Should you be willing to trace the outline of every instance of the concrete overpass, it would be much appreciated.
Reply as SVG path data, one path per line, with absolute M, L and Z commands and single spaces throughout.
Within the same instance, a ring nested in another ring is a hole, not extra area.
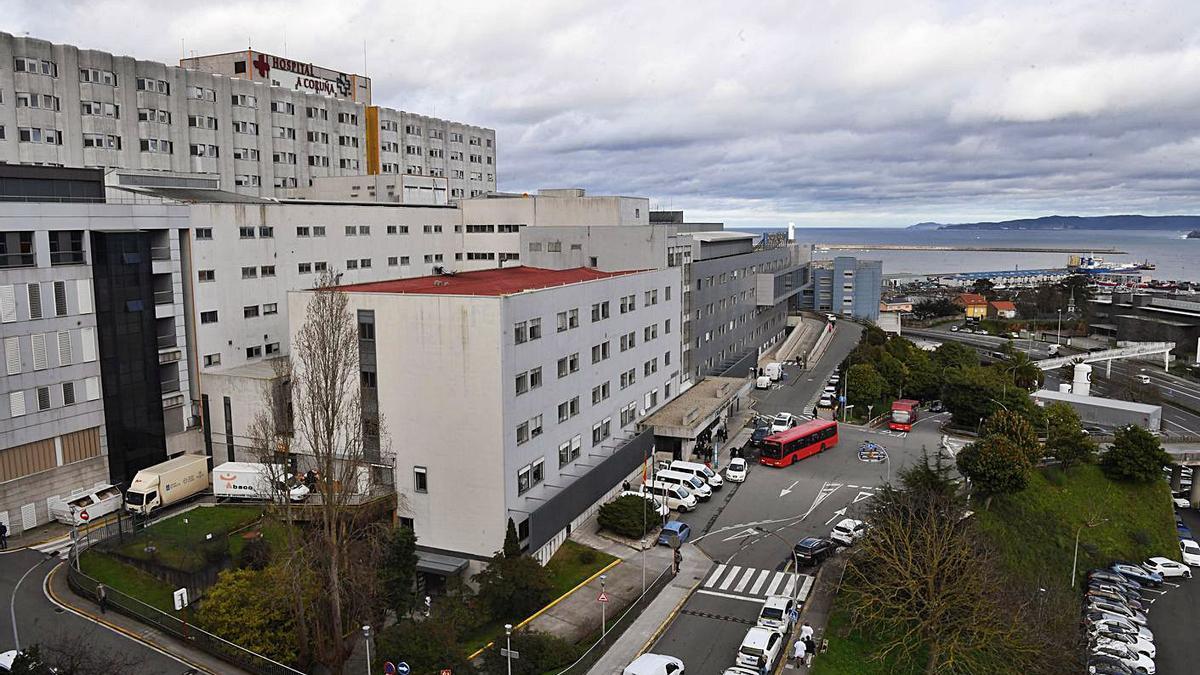
M 1185 441 L 1174 441 L 1163 444 L 1163 449 L 1172 457 L 1170 484 L 1172 492 L 1177 492 L 1182 489 L 1182 466 L 1193 466 L 1193 479 L 1188 498 L 1192 508 L 1200 507 L 1200 471 L 1195 467 L 1200 467 L 1200 443 L 1200 439 L 1189 439 Z
M 1035 361 L 1036 365 L 1043 371 L 1053 370 L 1063 366 L 1082 363 L 1107 362 L 1109 374 L 1112 360 L 1162 354 L 1163 358 L 1164 370 L 1169 369 L 1169 353 L 1175 346 L 1175 342 L 1142 342 L 1112 349 L 1049 358 Z

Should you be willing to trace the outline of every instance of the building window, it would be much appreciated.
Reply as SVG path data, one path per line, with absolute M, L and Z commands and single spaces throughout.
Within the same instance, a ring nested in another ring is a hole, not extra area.
M 518 445 L 523 444 L 528 441 L 530 437 L 529 428 L 529 422 L 527 421 L 518 425 L 516 429 L 516 441 Z
M 609 358 L 610 354 L 610 341 L 606 341 L 598 345 L 594 345 L 592 348 L 592 363 L 595 364 L 600 362 Z
M 529 390 L 528 371 L 517 374 L 515 378 L 515 392 L 517 396 L 525 393 Z
M 268 266 L 261 266 L 260 273 L 262 277 L 275 277 L 275 265 L 270 265 Z
M 254 318 L 259 316 L 259 307 L 256 305 L 252 305 L 250 306 L 244 306 L 243 310 L 244 314 L 244 318 Z
M 243 267 L 241 269 L 242 279 L 248 279 L 257 278 L 258 268 L 253 266 Z
M 203 282 L 208 282 L 215 281 L 215 270 L 198 270 L 198 281 Z
M 254 346 L 246 348 L 246 358 L 258 358 L 262 356 L 262 346 Z
M 280 343 L 277 342 L 273 343 L 268 343 L 265 347 L 265 351 L 266 355 L 271 356 L 280 354 Z
M 219 311 L 215 310 L 201 312 L 200 316 L 202 324 L 210 324 L 218 322 L 218 312 Z
M 529 370 L 530 380 L 529 384 L 531 389 L 537 388 L 542 385 L 542 368 L 540 367 Z
M 211 354 L 204 355 L 203 362 L 205 367 L 220 365 L 221 361 L 221 353 L 215 353 Z
M 604 301 L 604 302 L 593 304 L 591 312 L 593 322 L 597 322 L 609 318 L 609 301 Z
M 36 394 L 38 409 L 40 411 L 49 410 L 51 406 L 50 387 L 38 387 L 36 390 Z
M 607 381 L 597 386 L 592 389 L 592 400 L 594 406 L 609 398 L 610 390 L 609 382 Z
M 592 426 L 592 442 L 593 446 L 597 446 L 611 435 L 611 418 L 606 418 Z
M 418 493 L 428 493 L 427 468 L 420 466 L 414 466 L 413 472 L 414 474 L 414 491 Z
M 528 322 L 522 321 L 514 324 L 514 344 L 522 344 L 528 341 Z

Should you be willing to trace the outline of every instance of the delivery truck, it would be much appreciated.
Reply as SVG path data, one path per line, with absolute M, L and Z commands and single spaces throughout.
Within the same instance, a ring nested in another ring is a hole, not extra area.
M 161 507 L 176 503 L 206 490 L 209 484 L 208 457 L 201 455 L 183 455 L 138 471 L 126 492 L 126 508 L 129 512 L 146 515 Z
M 216 497 L 259 500 L 273 500 L 279 497 L 281 493 L 280 481 L 287 486 L 289 499 L 294 502 L 304 501 L 310 493 L 310 489 L 302 483 L 290 477 L 285 467 L 259 463 L 237 462 L 227 462 L 213 469 L 212 474 L 213 493 Z

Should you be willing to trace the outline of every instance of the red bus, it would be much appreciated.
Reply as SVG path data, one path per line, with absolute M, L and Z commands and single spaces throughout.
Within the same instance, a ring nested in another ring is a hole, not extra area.
M 905 431 L 911 431 L 913 423 L 917 421 L 919 415 L 918 410 L 919 401 L 910 399 L 901 399 L 893 402 L 890 415 L 889 426 L 890 430 Z
M 781 467 L 788 466 L 795 462 L 833 447 L 838 443 L 838 429 L 836 421 L 818 419 L 809 421 L 787 430 L 770 435 L 764 441 L 760 456 L 760 463 L 768 466 Z

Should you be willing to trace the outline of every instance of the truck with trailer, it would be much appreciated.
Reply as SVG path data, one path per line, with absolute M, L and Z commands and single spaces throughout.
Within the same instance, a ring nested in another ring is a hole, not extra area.
M 1161 406 L 1101 397 L 1050 390 L 1039 390 L 1030 395 L 1036 405 L 1044 407 L 1056 402 L 1065 402 L 1076 411 L 1085 425 L 1113 429 L 1133 424 L 1154 432 L 1161 431 L 1162 410 Z
M 208 457 L 201 455 L 192 455 L 186 454 L 138 471 L 126 492 L 125 502 L 127 511 L 146 516 L 157 509 L 176 503 L 205 491 L 209 486 Z
M 900 399 L 893 402 L 891 408 L 888 427 L 892 430 L 910 432 L 913 424 L 919 419 L 919 401 L 911 399 Z
M 290 477 L 285 467 L 260 463 L 240 462 L 226 462 L 214 468 L 212 472 L 212 485 L 214 495 L 219 498 L 225 498 L 259 500 L 273 500 L 280 497 L 286 484 L 289 499 L 294 502 L 304 501 L 310 493 L 310 489 L 302 483 Z

